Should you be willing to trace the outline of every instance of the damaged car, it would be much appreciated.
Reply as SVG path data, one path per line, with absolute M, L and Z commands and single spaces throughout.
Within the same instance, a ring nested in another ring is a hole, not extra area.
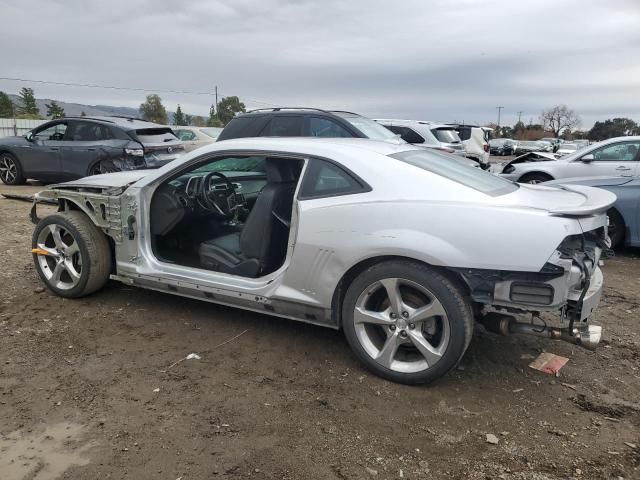
M 614 138 L 578 150 L 571 154 L 558 158 L 553 154 L 545 152 L 530 152 L 516 158 L 504 166 L 499 173 L 505 178 L 522 183 L 530 183 L 534 184 L 557 179 L 581 177 L 631 177 L 638 174 L 638 166 L 640 162 L 640 135 Z
M 51 182 L 71 180 L 91 175 L 119 171 L 152 168 L 157 168 L 177 158 L 184 153 L 184 146 L 168 127 L 137 119 L 126 117 L 67 117 L 46 123 L 30 131 L 23 137 L 7 137 L 0 140 L 0 180 L 9 185 L 23 184 L 29 179 Z
M 32 253 L 37 273 L 47 288 L 61 297 L 78 298 L 100 290 L 109 279 L 130 285 L 341 330 L 357 358 L 374 373 L 392 381 L 413 384 L 434 381 L 456 366 L 470 344 L 475 320 L 499 334 L 526 333 L 595 348 L 601 336 L 601 328 L 590 323 L 604 287 L 598 260 L 608 245 L 606 212 L 616 197 L 603 190 L 580 186 L 560 188 L 517 184 L 477 168 L 453 162 L 429 150 L 416 146 L 364 139 L 248 138 L 218 142 L 194 151 L 159 169 L 110 173 L 54 185 L 36 195 L 31 215 L 36 226 L 32 238 Z M 38 219 L 38 202 L 58 202 L 58 212 Z M 535 320 L 545 312 L 546 322 Z

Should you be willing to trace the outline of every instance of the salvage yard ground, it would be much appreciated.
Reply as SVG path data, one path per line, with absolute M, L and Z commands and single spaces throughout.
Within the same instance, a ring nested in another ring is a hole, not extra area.
M 0 299 L 0 479 L 13 480 L 124 478 L 181 480 L 222 478 L 309 479 L 403 478 L 534 479 L 640 479 L 640 250 L 628 250 L 604 262 L 605 294 L 595 321 L 606 329 L 599 351 L 590 352 L 565 343 L 548 343 L 532 337 L 497 337 L 478 329 L 460 368 L 430 387 L 410 387 L 386 382 L 368 373 L 356 362 L 340 332 L 112 283 L 97 295 L 77 300 L 64 300 L 42 289 L 29 254 L 32 228 L 28 219 L 29 203 L 1 199 L 0 204 L 0 240 L 3 247 Z M 528 364 L 543 350 L 570 358 L 557 379 L 528 368 Z M 35 193 L 40 187 L 0 187 L 0 193 Z M 201 358 L 185 360 L 167 368 L 192 352 Z

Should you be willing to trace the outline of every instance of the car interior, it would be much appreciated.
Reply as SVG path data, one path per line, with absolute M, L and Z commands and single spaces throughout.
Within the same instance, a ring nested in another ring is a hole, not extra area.
M 253 278 L 266 275 L 278 269 L 285 261 L 292 214 L 293 200 L 304 162 L 298 159 L 261 156 L 238 156 L 213 159 L 166 181 L 156 191 L 152 199 L 150 216 L 151 242 L 154 253 L 161 261 L 219 272 Z

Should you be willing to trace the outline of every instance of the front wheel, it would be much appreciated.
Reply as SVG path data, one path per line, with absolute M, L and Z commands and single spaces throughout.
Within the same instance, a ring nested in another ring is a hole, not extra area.
M 374 265 L 359 275 L 348 288 L 342 306 L 343 329 L 347 340 L 356 356 L 371 370 L 378 375 L 391 381 L 408 384 L 428 383 L 442 377 L 460 361 L 471 340 L 474 320 L 470 304 L 456 285 L 436 270 L 421 264 L 409 261 L 390 261 Z
M 107 282 L 111 267 L 111 250 L 106 236 L 84 213 L 77 211 L 72 211 L 54 214 L 43 218 L 35 228 L 32 239 L 32 251 L 36 269 L 41 279 L 50 290 L 63 297 L 74 298 L 84 296 L 99 290 Z
M 0 154 L 0 180 L 7 185 L 19 185 L 24 184 L 26 180 L 23 174 L 21 166 L 18 160 L 12 155 L 8 153 Z
M 521 183 L 536 184 L 541 183 L 552 180 L 554 178 L 547 174 L 536 172 L 532 173 L 526 174 L 520 178 L 518 182 Z
M 615 249 L 619 247 L 624 243 L 625 237 L 625 233 L 626 229 L 624 219 L 618 211 L 614 209 L 610 209 L 607 213 L 609 219 L 608 234 L 610 238 L 611 244 L 611 249 Z

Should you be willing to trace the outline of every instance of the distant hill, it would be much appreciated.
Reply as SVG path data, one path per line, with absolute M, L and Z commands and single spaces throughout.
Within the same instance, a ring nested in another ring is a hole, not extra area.
M 89 116 L 127 116 L 137 118 L 141 118 L 139 110 L 131 107 L 121 107 L 105 105 L 89 105 L 74 103 L 70 103 L 57 100 L 56 101 L 64 110 L 66 116 L 81 116 L 82 112 Z M 50 99 L 36 99 L 36 103 L 42 117 L 46 118 L 47 109 L 46 104 L 53 101 Z M 20 98 L 18 95 L 8 94 L 14 105 L 20 105 Z M 169 123 L 172 123 L 174 116 L 174 112 L 167 112 Z

